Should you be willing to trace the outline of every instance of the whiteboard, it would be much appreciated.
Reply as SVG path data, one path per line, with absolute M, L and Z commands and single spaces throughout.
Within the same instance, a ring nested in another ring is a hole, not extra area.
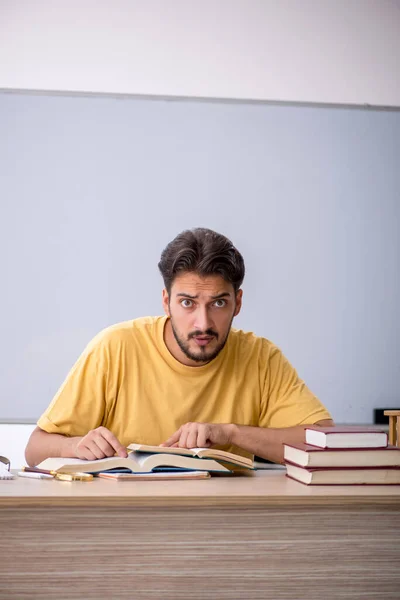
M 116 97 L 0 93 L 0 244 L 1 270 L 0 421 L 35 421 L 46 408 L 71 367 L 90 339 L 101 329 L 118 321 L 162 313 L 161 298 L 162 281 L 156 266 L 163 248 L 181 230 L 198 226 L 209 227 L 229 236 L 245 258 L 244 306 L 234 325 L 269 338 L 278 345 L 339 422 L 371 422 L 373 407 L 399 405 L 399 337 L 400 113 L 393 111 Z

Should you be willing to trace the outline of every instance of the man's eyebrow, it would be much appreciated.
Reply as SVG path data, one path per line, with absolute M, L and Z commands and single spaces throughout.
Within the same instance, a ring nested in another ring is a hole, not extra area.
M 192 299 L 194 299 L 198 298 L 198 295 L 196 295 L 194 296 L 184 292 L 180 293 L 177 293 L 177 297 L 184 297 Z
M 197 299 L 198 297 L 198 295 L 191 295 L 187 293 L 183 292 L 179 293 L 177 293 L 177 297 L 183 297 L 191 299 Z M 211 299 L 216 300 L 214 299 L 219 299 L 225 297 L 229 297 L 232 295 L 228 292 L 224 292 L 215 296 L 211 296 Z
M 225 297 L 229 297 L 232 295 L 228 292 L 224 292 L 220 294 L 215 296 L 211 296 L 212 299 L 219 299 Z

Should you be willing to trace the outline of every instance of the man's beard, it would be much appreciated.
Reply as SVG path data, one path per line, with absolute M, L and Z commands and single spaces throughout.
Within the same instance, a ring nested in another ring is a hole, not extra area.
M 176 341 L 180 348 L 187 358 L 196 362 L 209 362 L 215 359 L 225 346 L 234 317 L 232 316 L 226 335 L 222 341 L 218 344 L 214 350 L 207 352 L 207 348 L 199 346 L 199 353 L 195 353 L 191 352 L 188 342 L 193 338 L 199 336 L 213 336 L 218 341 L 219 336 L 217 332 L 211 329 L 208 329 L 204 332 L 197 330 L 189 334 L 187 342 L 182 338 L 175 327 L 172 316 L 170 316 L 172 330 Z

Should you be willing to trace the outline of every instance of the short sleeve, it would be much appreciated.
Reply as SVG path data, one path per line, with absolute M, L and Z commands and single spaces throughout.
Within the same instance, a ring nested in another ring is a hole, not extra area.
M 49 433 L 56 433 L 71 436 L 82 436 L 101 425 L 105 417 L 106 401 L 107 365 L 101 345 L 91 343 L 79 358 L 58 391 L 48 408 L 40 418 L 37 423 L 39 427 Z
M 298 376 L 296 371 L 278 348 L 274 346 L 270 352 L 266 379 L 261 404 L 259 427 L 280 428 L 306 424 L 313 424 L 321 420 L 332 418 L 328 411 L 318 399 Z

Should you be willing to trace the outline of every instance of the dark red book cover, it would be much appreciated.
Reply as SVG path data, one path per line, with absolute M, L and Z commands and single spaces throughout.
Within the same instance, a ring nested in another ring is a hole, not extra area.
M 307 486 L 364 486 L 368 485 L 377 486 L 391 486 L 396 485 L 400 485 L 396 483 L 316 483 L 312 482 L 308 484 L 302 482 L 295 478 L 290 476 L 291 475 L 286 474 L 287 478 Z
M 304 467 L 290 461 L 286 460 L 285 462 L 304 470 L 309 472 L 318 471 L 337 471 L 360 470 L 362 471 L 367 470 L 384 470 L 388 469 L 393 470 L 400 470 L 400 466 L 384 466 L 386 467 L 378 466 L 359 466 L 343 467 L 345 466 L 335 467 L 337 466 L 331 467 L 324 466 L 318 467 Z
M 384 429 L 380 428 L 375 428 L 359 426 L 343 426 L 325 427 L 311 426 L 307 426 L 306 429 L 319 431 L 327 434 L 344 433 L 382 433 L 386 434 L 387 433 Z
M 345 447 L 335 448 L 324 448 L 317 446 L 307 444 L 303 443 L 298 443 L 297 445 L 285 443 L 284 445 L 297 449 L 302 450 L 308 452 L 325 452 L 323 453 L 332 452 L 351 452 L 355 451 L 364 452 L 367 450 L 374 451 L 400 451 L 400 447 L 389 445 L 387 447 L 367 448 L 363 447 L 359 448 L 350 447 L 352 448 Z

